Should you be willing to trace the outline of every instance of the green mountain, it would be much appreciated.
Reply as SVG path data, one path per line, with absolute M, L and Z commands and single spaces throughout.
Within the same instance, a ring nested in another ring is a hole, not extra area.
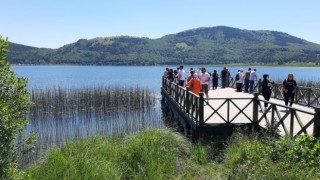
M 300 62 L 304 63 L 311 62 L 320 62 L 320 45 L 306 41 L 282 32 L 270 31 L 263 30 L 259 31 L 245 30 L 223 26 L 200 28 L 188 30 L 175 34 L 170 34 L 158 39 L 140 38 L 127 36 L 87 39 L 81 39 L 74 43 L 66 45 L 60 48 L 56 49 L 37 48 L 11 43 L 9 47 L 8 61 L 14 64 L 70 64 L 93 65 L 149 65 L 208 64 L 247 63 L 272 63 L 281 64 L 291 62 Z

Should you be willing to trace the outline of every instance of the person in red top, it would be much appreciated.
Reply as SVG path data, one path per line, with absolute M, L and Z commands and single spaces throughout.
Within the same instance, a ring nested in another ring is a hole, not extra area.
M 190 91 L 194 93 L 195 94 L 199 95 L 200 91 L 201 91 L 202 87 L 200 80 L 197 73 L 195 73 L 194 72 L 193 77 L 190 81 L 187 82 L 185 86 L 190 86 Z

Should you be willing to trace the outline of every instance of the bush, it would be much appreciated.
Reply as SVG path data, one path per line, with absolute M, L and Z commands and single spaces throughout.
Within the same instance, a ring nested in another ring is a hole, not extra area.
M 226 153 L 225 160 L 225 166 L 228 170 L 227 176 L 231 179 L 320 179 L 320 173 L 319 166 L 320 164 L 320 140 L 310 136 L 302 136 L 295 138 L 283 137 L 277 140 L 273 139 L 259 139 L 241 136 L 237 136 L 230 144 Z
M 3 39 L 0 35 L 0 150 L 0 179 L 11 179 L 13 175 L 12 172 L 17 173 L 16 169 L 17 165 L 17 159 L 16 148 L 30 142 L 32 138 L 23 138 L 23 131 L 27 125 L 28 121 L 25 117 L 25 115 L 31 102 L 29 99 L 29 94 L 26 87 L 27 79 L 17 77 L 15 73 L 11 70 L 11 66 L 6 60 L 6 55 L 8 51 L 8 39 Z M 20 140 L 18 141 L 18 137 Z

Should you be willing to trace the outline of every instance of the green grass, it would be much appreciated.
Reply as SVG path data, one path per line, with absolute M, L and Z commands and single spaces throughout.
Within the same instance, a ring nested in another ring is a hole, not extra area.
M 64 148 L 51 150 L 48 156 L 25 170 L 23 179 L 140 179 L 238 179 L 320 179 L 320 140 L 315 138 L 306 136 L 301 136 L 295 139 L 285 137 L 280 139 L 249 137 L 241 134 L 237 134 L 226 143 L 227 147 L 219 151 L 223 153 L 216 153 L 218 147 L 211 142 L 192 144 L 181 135 L 168 130 L 147 130 L 138 134 L 119 138 L 93 137 L 83 140 L 68 143 Z
M 231 140 L 226 152 L 225 157 L 224 166 L 228 171 L 227 175 L 229 179 L 320 179 L 320 140 L 309 136 L 301 136 L 295 139 L 287 137 L 282 138 L 277 140 L 273 139 L 260 139 L 247 137 L 240 135 Z
M 93 137 L 83 140 L 68 143 L 64 148 L 58 149 L 53 149 L 49 152 L 48 156 L 26 170 L 26 174 L 25 179 L 149 179 L 212 179 L 212 174 L 209 172 L 216 172 L 212 170 L 216 166 L 210 166 L 206 163 L 203 163 L 206 155 L 199 147 L 194 148 L 190 142 L 182 136 L 167 130 L 147 130 L 147 131 L 131 136 L 113 139 L 102 137 Z

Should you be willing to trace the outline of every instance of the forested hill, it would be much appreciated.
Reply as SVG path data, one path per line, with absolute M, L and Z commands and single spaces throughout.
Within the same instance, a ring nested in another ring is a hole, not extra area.
M 125 36 L 115 37 L 96 38 L 87 40 L 81 39 L 74 43 L 66 45 L 60 48 L 56 49 L 37 48 L 11 43 L 9 45 L 8 61 L 14 64 L 70 64 L 93 65 L 154 65 L 203 64 L 247 63 L 272 63 L 281 64 L 291 62 L 320 62 L 320 45 L 306 41 L 282 32 L 270 31 L 263 30 L 259 31 L 244 30 L 240 29 L 222 26 L 217 27 L 199 28 L 185 31 L 175 34 L 170 34 L 158 39 L 141 38 Z

